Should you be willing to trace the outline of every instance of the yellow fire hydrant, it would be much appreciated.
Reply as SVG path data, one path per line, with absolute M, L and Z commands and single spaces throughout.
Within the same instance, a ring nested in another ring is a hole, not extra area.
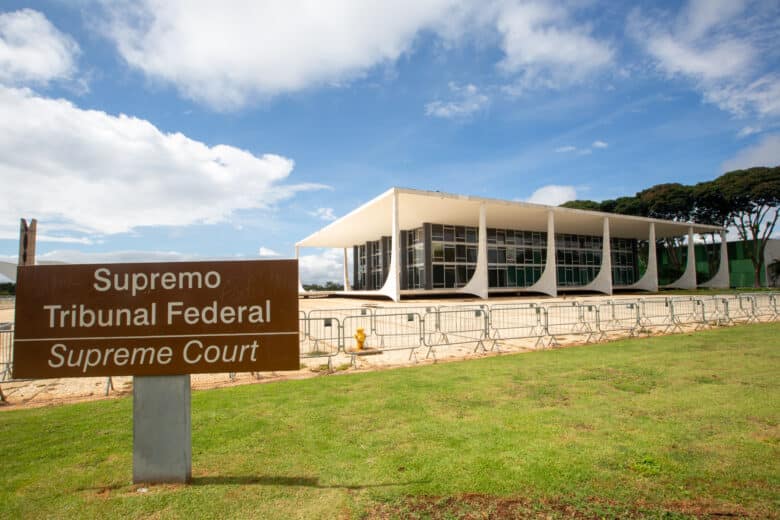
M 357 328 L 354 337 L 357 343 L 356 351 L 363 350 L 366 338 L 366 335 L 363 328 Z

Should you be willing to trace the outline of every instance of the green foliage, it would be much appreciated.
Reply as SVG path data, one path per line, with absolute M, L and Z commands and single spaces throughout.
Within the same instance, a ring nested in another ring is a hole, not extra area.
M 692 187 L 692 192 L 695 204 L 692 216 L 694 221 L 704 224 L 724 226 L 728 225 L 730 213 L 730 205 L 720 186 L 720 182 L 716 180 L 698 183 Z
M 692 188 L 688 186 L 677 183 L 658 184 L 636 194 L 636 198 L 646 207 L 647 211 L 646 216 L 661 219 L 679 221 L 687 221 L 691 218 L 694 207 L 694 201 Z
M 596 211 L 602 211 L 601 207 L 601 203 L 595 201 L 587 200 L 573 200 L 561 204 L 561 207 L 566 207 L 566 208 L 587 210 Z
M 324 284 L 303 284 L 303 288 L 306 290 L 317 291 L 340 291 L 344 289 L 343 285 L 332 281 L 328 281 Z
M 714 181 L 722 193 L 728 208 L 729 224 L 734 225 L 742 239 L 750 242 L 751 246 L 747 251 L 754 267 L 754 286 L 759 287 L 766 243 L 773 232 L 779 217 L 778 206 L 780 206 L 780 165 L 773 168 L 759 167 L 725 173 Z
M 0 295 L 15 295 L 16 284 L 14 283 L 0 283 Z
M 193 485 L 132 486 L 132 398 L 0 413 L 0 518 L 446 518 L 447 504 L 453 504 L 452 517 L 484 518 L 484 511 L 501 500 L 526 500 L 537 509 L 515 515 L 494 514 L 495 518 L 683 518 L 686 505 L 697 505 L 700 517 L 773 518 L 780 502 L 780 473 L 777 465 L 780 436 L 779 323 L 731 327 L 694 334 L 684 334 L 392 370 L 351 374 L 192 392 Z M 431 514 L 418 516 L 408 499 L 431 501 Z M 392 507 L 387 515 L 371 513 L 384 505 Z M 477 497 L 484 501 L 469 503 L 462 497 Z
M 651 217 L 684 222 L 693 221 L 703 224 L 736 227 L 741 240 L 752 241 L 748 254 L 754 265 L 755 287 L 759 287 L 766 243 L 774 230 L 780 214 L 777 210 L 780 205 L 780 166 L 770 167 L 758 167 L 728 172 L 711 181 L 702 182 L 692 186 L 675 183 L 658 184 L 639 192 L 634 196 L 622 197 L 601 202 L 576 200 L 564 203 L 564 207 L 601 211 L 609 213 Z M 661 243 L 668 253 L 673 271 L 681 270 L 682 260 L 676 249 L 681 245 L 678 239 L 661 239 Z M 719 259 L 717 248 L 709 248 L 707 252 L 710 273 L 715 272 Z M 711 243 L 715 243 L 714 234 L 710 234 Z

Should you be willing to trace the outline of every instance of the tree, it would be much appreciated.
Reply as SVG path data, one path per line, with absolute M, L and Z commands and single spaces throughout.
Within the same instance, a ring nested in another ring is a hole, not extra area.
M 614 200 L 614 207 L 611 212 L 619 214 L 638 216 L 648 216 L 648 209 L 646 203 L 637 196 L 631 196 L 629 197 L 620 197 Z
M 574 201 L 569 201 L 562 204 L 559 206 L 574 209 L 578 209 L 594 211 L 601 211 L 601 205 L 599 202 L 588 200 L 572 200 Z
M 730 210 L 729 203 L 724 195 L 719 183 L 715 181 L 705 181 L 692 186 L 692 192 L 694 201 L 693 220 L 699 223 L 724 227 L 728 226 L 730 218 Z M 708 264 L 710 273 L 715 274 L 719 264 L 719 252 L 716 246 L 716 231 L 703 235 Z
M 660 219 L 686 222 L 690 220 L 692 216 L 694 207 L 693 193 L 691 187 L 677 183 L 668 183 L 656 185 L 637 193 L 636 197 L 645 208 L 647 216 Z
M 317 283 L 307 284 L 303 284 L 304 290 L 311 291 L 341 291 L 344 289 L 343 284 L 331 281 L 328 281 L 323 284 Z
M 746 242 L 746 248 L 754 269 L 754 287 L 760 287 L 760 277 L 764 262 L 764 255 L 767 241 L 771 237 L 778 219 L 778 206 L 780 206 L 780 166 L 770 167 L 756 167 L 744 170 L 737 170 L 723 174 L 714 181 L 727 202 L 729 211 L 729 223 L 735 227 L 741 239 Z
M 686 222 L 691 219 L 694 207 L 694 201 L 691 187 L 677 183 L 667 183 L 653 186 L 638 193 L 636 197 L 646 210 L 646 216 L 660 219 Z M 682 258 L 681 254 L 683 241 L 680 237 L 670 237 L 659 240 L 667 252 L 674 271 L 682 272 Z

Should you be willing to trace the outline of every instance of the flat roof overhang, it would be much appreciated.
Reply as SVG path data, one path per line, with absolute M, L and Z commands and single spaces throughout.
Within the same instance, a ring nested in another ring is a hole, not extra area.
M 392 215 L 393 195 L 397 192 L 398 202 L 399 228 L 405 230 L 418 228 L 424 223 L 433 223 L 479 227 L 479 207 L 485 203 L 487 227 L 496 228 L 519 229 L 529 231 L 547 231 L 547 212 L 554 211 L 556 233 L 602 236 L 603 218 L 608 216 L 610 223 L 610 233 L 613 238 L 647 239 L 649 235 L 649 223 L 654 223 L 656 239 L 686 235 L 690 226 L 695 233 L 720 233 L 722 227 L 574 209 L 521 202 L 401 188 L 392 188 L 300 241 L 296 245 L 300 247 L 346 248 L 392 234 Z

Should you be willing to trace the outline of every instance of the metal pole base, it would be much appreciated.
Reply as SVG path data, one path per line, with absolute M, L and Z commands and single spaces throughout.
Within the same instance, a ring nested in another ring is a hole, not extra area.
M 176 376 L 133 376 L 133 483 L 188 483 L 191 479 L 191 406 L 190 375 Z

